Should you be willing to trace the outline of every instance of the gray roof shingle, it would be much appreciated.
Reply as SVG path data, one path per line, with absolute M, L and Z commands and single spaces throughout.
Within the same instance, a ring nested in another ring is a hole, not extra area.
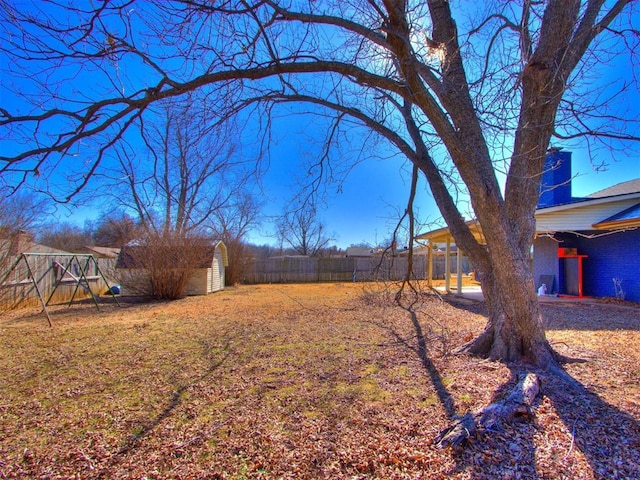
M 610 187 L 601 190 L 588 195 L 588 198 L 600 198 L 621 195 L 640 192 L 640 178 L 635 179 L 619 183 Z

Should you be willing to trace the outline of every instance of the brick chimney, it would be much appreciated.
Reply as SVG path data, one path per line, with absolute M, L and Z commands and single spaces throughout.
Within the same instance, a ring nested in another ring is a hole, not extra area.
M 550 148 L 546 157 L 540 185 L 540 195 L 538 204 L 538 208 L 544 208 L 569 203 L 572 201 L 571 175 L 571 152 L 563 151 L 559 148 Z
M 32 248 L 33 244 L 33 237 L 34 236 L 23 230 L 18 230 L 14 235 L 11 244 L 11 255 L 16 256 L 22 253 L 28 252 Z

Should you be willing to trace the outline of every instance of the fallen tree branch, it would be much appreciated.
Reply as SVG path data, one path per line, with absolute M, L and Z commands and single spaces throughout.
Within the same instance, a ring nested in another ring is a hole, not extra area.
M 503 399 L 490 404 L 475 413 L 468 413 L 444 429 L 440 433 L 434 440 L 434 444 L 440 447 L 453 446 L 458 446 L 477 435 L 478 430 L 486 430 L 511 421 L 515 418 L 525 418 L 532 417 L 531 406 L 540 392 L 540 381 L 537 375 L 533 373 L 523 376 L 507 397 Z

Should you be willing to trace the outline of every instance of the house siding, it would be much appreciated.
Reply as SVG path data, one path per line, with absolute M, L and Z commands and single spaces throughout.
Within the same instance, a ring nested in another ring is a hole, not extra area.
M 559 286 L 560 276 L 558 256 L 557 257 L 558 242 L 553 238 L 546 236 L 541 236 L 534 241 L 533 264 L 534 277 L 537 289 L 542 282 L 541 279 L 542 276 L 553 276 L 553 285 L 547 285 L 547 294 L 559 293 Z
M 600 235 L 593 238 L 566 233 L 558 233 L 555 237 L 561 241 L 560 247 L 577 248 L 579 254 L 587 255 L 583 262 L 583 281 L 584 295 L 599 297 L 615 297 L 613 278 L 621 279 L 621 286 L 625 293 L 625 300 L 636 302 L 640 302 L 640 254 L 639 250 L 640 240 L 640 229 L 621 232 L 617 232 L 602 236 L 602 232 L 583 232 L 584 235 Z
M 122 296 L 128 296 L 149 295 L 150 291 L 150 277 L 147 271 L 143 269 L 119 269 L 119 277 L 121 285 L 120 292 Z
M 612 201 L 598 203 L 581 206 L 577 204 L 570 209 L 553 211 L 538 211 L 535 215 L 537 232 L 559 232 L 592 230 L 594 225 L 609 217 L 638 203 L 638 196 Z
M 195 270 L 188 280 L 184 293 L 186 295 L 203 295 L 224 289 L 224 278 L 227 259 L 226 248 L 220 241 L 212 250 L 213 257 L 211 263 L 207 262 Z M 148 270 L 135 266 L 135 259 L 125 246 L 122 250 L 116 266 L 122 285 L 121 291 L 122 295 L 148 295 L 150 291 L 150 280 Z
M 198 269 L 193 272 L 188 281 L 185 289 L 184 294 L 188 296 L 199 295 L 206 295 L 208 292 L 208 274 L 210 269 Z
M 217 262 L 214 263 L 215 268 L 206 268 L 198 269 L 193 273 L 189 279 L 184 292 L 186 296 L 203 295 L 224 289 L 224 280 L 220 281 L 220 276 L 224 277 L 224 267 L 217 266 Z M 148 295 L 150 281 L 148 271 L 141 269 L 121 269 L 120 273 L 122 282 L 121 293 L 124 296 Z

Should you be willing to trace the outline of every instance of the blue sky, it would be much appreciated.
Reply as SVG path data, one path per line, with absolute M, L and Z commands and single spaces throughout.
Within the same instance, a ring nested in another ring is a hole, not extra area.
M 631 158 L 621 158 L 608 151 L 609 155 L 603 153 L 598 155 L 598 159 L 607 163 L 607 166 L 602 169 L 596 169 L 591 163 L 588 150 L 582 148 L 578 148 L 573 150 L 567 149 L 572 152 L 572 172 L 575 177 L 572 182 L 572 194 L 577 197 L 585 196 L 602 189 L 616 184 L 622 182 L 640 177 L 640 154 L 636 151 L 635 155 Z
M 408 167 L 401 157 L 382 159 L 374 157 L 359 164 L 350 172 L 339 190 L 334 187 L 327 190 L 326 200 L 321 207 L 320 216 L 338 247 L 345 248 L 352 244 L 367 243 L 373 246 L 391 237 L 399 213 L 405 208 L 409 192 L 409 182 Z M 251 233 L 249 240 L 258 244 L 275 244 L 270 218 L 281 213 L 297 187 L 295 176 L 309 149 L 306 145 L 310 131 L 300 135 L 291 130 L 291 122 L 287 121 L 278 130 L 279 141 L 271 147 L 270 166 L 263 179 L 263 211 L 265 220 L 260 228 Z M 579 145 L 567 145 L 566 149 L 572 152 L 573 196 L 584 196 L 617 183 L 640 177 L 640 151 L 631 149 L 623 155 L 604 149 L 597 150 L 592 163 L 592 157 L 586 147 Z M 86 220 L 96 220 L 105 205 L 101 202 L 79 208 L 60 206 L 50 219 L 73 223 L 82 226 Z M 421 220 L 434 226 L 442 226 L 441 218 L 424 181 L 420 181 L 415 205 Z M 605 167 L 597 168 L 593 165 L 605 163 Z M 318 137 L 322 137 L 322 132 L 318 131 Z M 1 98 L 3 105 L 7 98 Z
M 357 165 L 349 174 L 340 189 L 330 188 L 327 192 L 326 200 L 321 207 L 320 216 L 337 245 L 344 248 L 352 244 L 367 243 L 373 245 L 389 238 L 395 226 L 398 211 L 406 206 L 409 192 L 409 182 L 406 165 L 400 157 L 385 159 L 372 158 Z M 264 179 L 265 191 L 268 197 L 264 212 L 268 215 L 276 215 L 281 212 L 295 187 L 292 183 L 292 174 L 289 165 L 280 164 L 278 158 L 287 157 L 291 162 L 291 157 L 298 149 L 295 138 L 291 138 L 291 145 L 284 145 L 274 150 L 271 168 Z M 422 182 L 417 204 L 420 211 L 430 211 L 433 220 L 439 215 Z M 252 237 L 253 241 L 260 243 L 272 243 L 274 240 L 268 236 L 268 231 L 257 231 Z
M 329 231 L 335 234 L 336 244 L 341 247 L 364 242 L 374 244 L 389 238 L 393 230 L 398 211 L 402 211 L 406 205 L 409 191 L 409 178 L 400 158 L 386 160 L 372 159 L 357 166 L 349 175 L 340 193 L 335 192 L 327 200 L 327 208 L 320 213 Z M 585 148 L 567 148 L 572 154 L 572 192 L 575 197 L 583 196 L 618 183 L 640 177 L 640 153 L 629 157 L 614 157 L 610 151 L 600 151 L 597 160 L 607 162 L 607 169 L 595 169 Z M 291 191 L 290 172 L 286 165 L 279 165 L 276 159 L 264 181 L 270 199 L 265 207 L 266 213 L 277 215 Z M 424 222 L 435 222 L 442 219 L 424 182 L 420 182 L 416 205 Z M 258 243 L 272 243 L 273 239 L 261 234 L 267 232 L 255 232 L 251 239 Z M 297 151 L 294 138 L 291 147 L 282 150 L 289 152 Z M 279 156 L 276 149 L 274 157 Z

